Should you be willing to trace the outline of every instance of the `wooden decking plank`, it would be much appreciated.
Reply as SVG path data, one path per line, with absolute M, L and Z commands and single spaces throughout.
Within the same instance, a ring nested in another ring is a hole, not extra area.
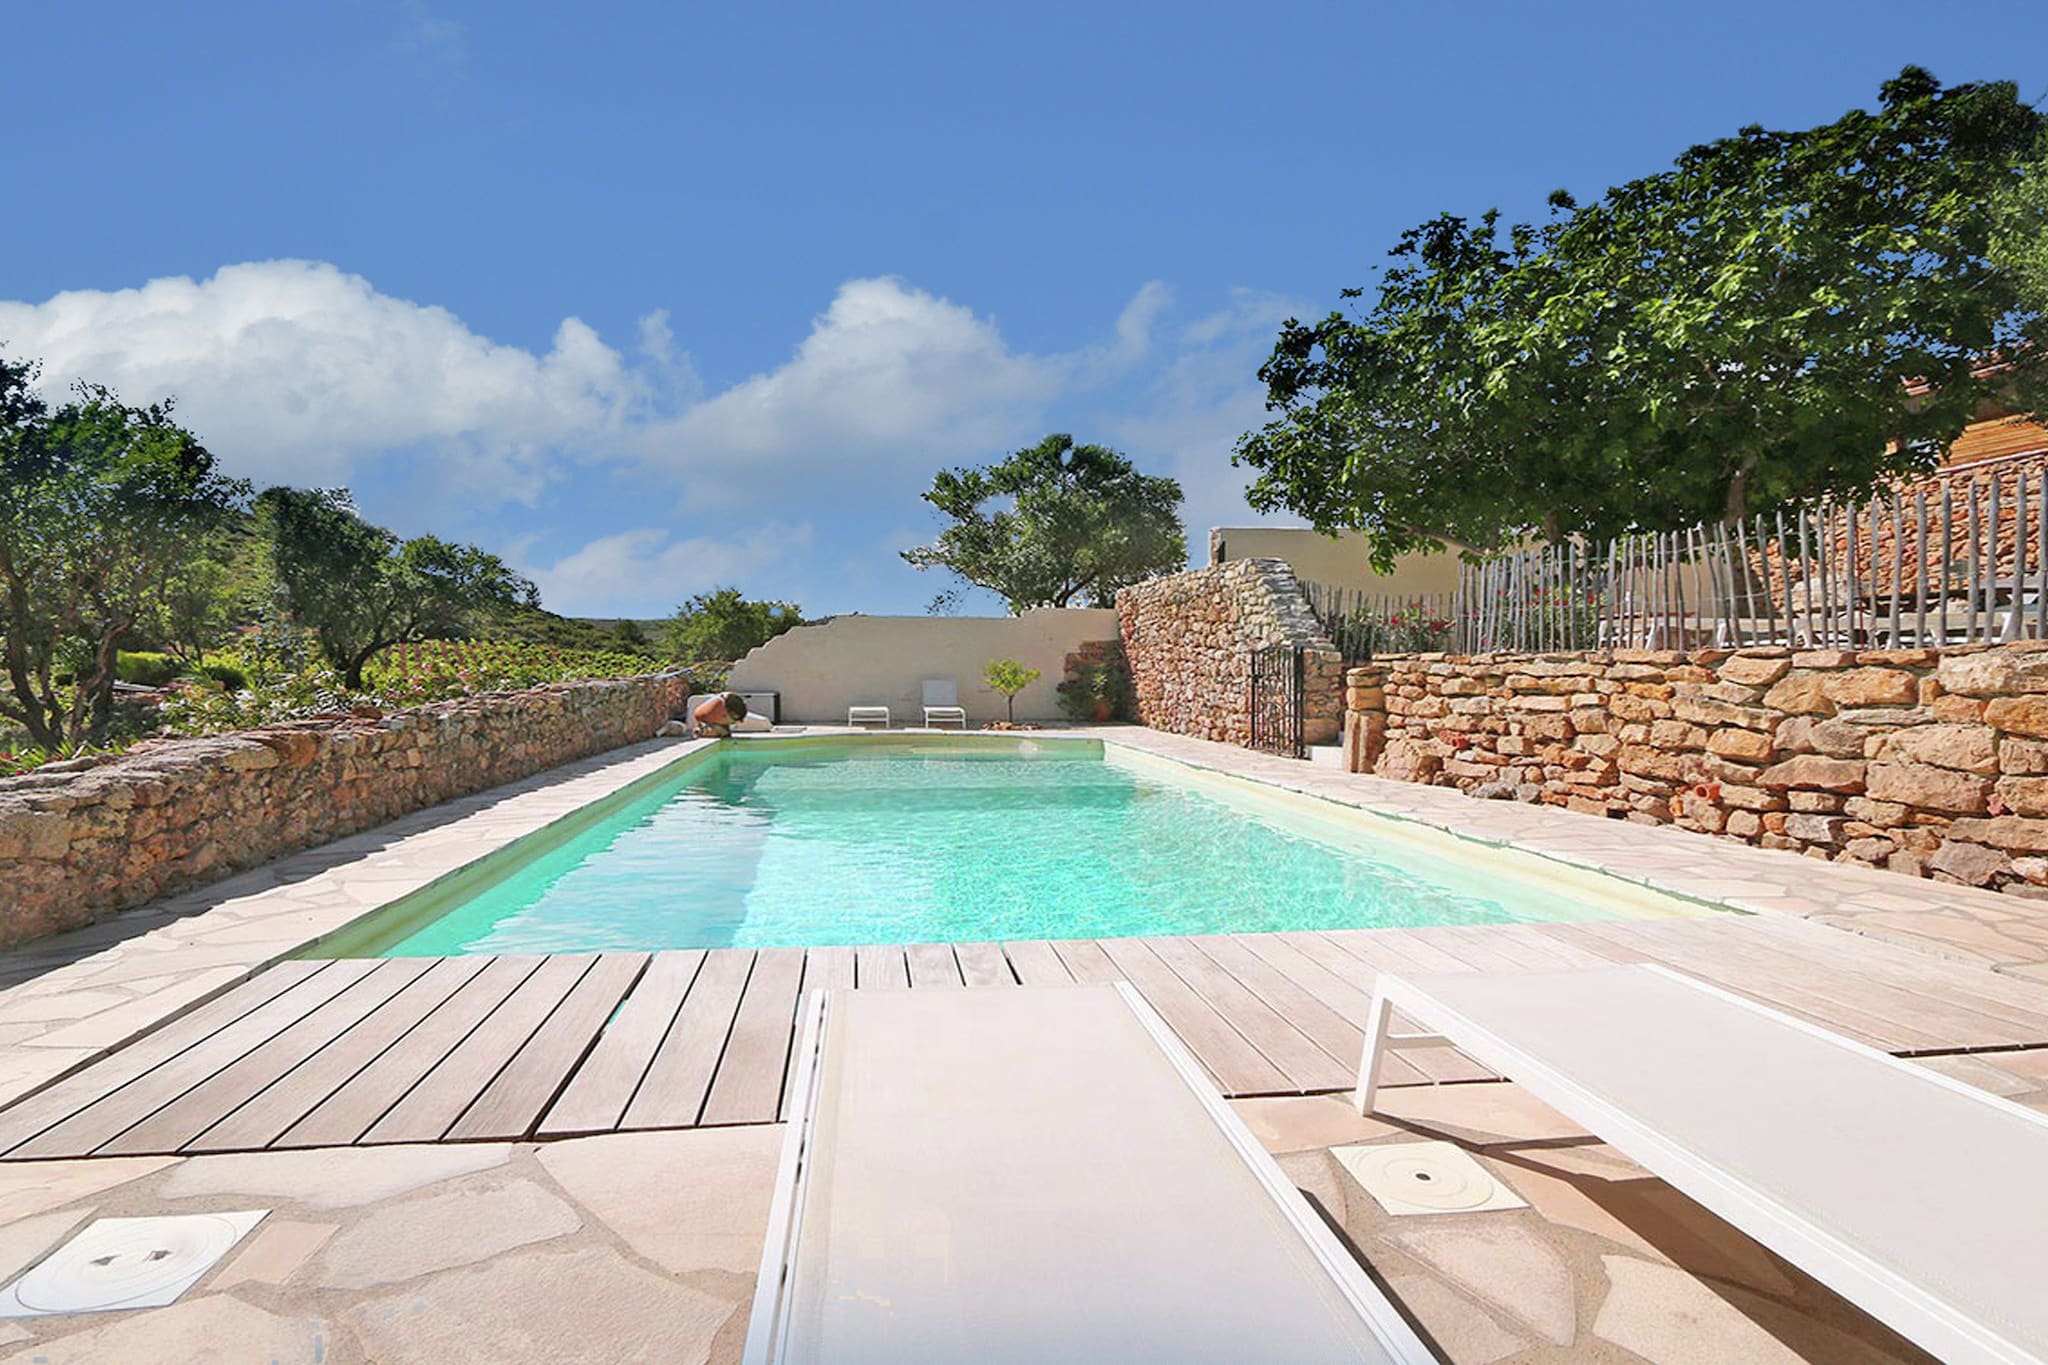
M 431 966 L 431 959 L 394 959 L 375 963 L 371 970 L 343 991 L 260 1046 L 178 1097 L 100 1148 L 101 1155 L 173 1153 L 184 1149 L 191 1141 L 306 1062 L 409 986 Z
M 1329 971 L 1272 932 L 1231 936 L 1228 941 L 1269 966 L 1343 1022 L 1362 1041 L 1364 1023 L 1369 1019 L 1372 995 Z M 1433 1083 L 1435 1078 L 1413 1067 L 1404 1052 L 1391 1052 L 1382 1064 L 1381 1085 Z
M 1375 930 L 1371 931 L 1324 931 L 1318 936 L 1378 971 L 1385 970 L 1401 974 L 1428 974 L 1441 971 L 1459 972 L 1477 970 L 1469 962 L 1442 951 L 1402 930 Z
M 1451 926 L 1441 931 L 1455 941 L 1481 940 L 1502 956 L 1513 961 L 1524 971 L 1550 971 L 1567 970 L 1583 965 L 1584 950 L 1571 950 L 1538 937 L 1529 936 L 1524 933 L 1528 926 L 1521 924 L 1500 924 L 1483 926 Z
M 619 1126 L 623 1129 L 693 1126 L 697 1123 L 729 1037 L 755 956 L 752 950 L 711 949 Z
M 988 942 L 954 944 L 956 956 L 965 984 L 970 987 L 1008 986 L 1017 984 L 1000 944 Z
M 586 1057 L 605 1024 L 648 964 L 647 953 L 606 953 L 601 955 L 520 1049 L 447 1131 L 449 1140 L 523 1138 L 531 1132 L 571 1074 Z
M 289 1148 L 350 1145 L 455 1048 L 547 959 L 537 955 L 495 956 L 438 1007 L 270 1144 Z
M 945 987 L 959 987 L 963 985 L 963 978 L 951 944 L 912 944 L 905 947 L 910 984 L 914 988 Z
M 1074 978 L 1050 942 L 1042 940 L 1008 941 L 1001 945 L 1005 956 L 1018 981 L 1026 986 L 1071 984 Z
M 283 962 L 236 986 L 228 992 L 102 1058 L 86 1068 L 0 1110 L 0 1152 L 21 1144 L 55 1123 L 131 1083 L 155 1067 L 193 1047 L 222 1028 L 296 986 L 328 965 L 325 961 L 303 960 Z
M 1910 1025 L 1878 1018 L 1824 999 L 1797 981 L 1781 976 L 1765 961 L 1711 940 L 1704 934 L 1692 934 L 1683 939 L 1642 934 L 1634 923 L 1610 920 L 1597 930 L 1616 941 L 1636 944 L 1667 965 L 1876 1048 L 1891 1049 L 1897 1036 L 1915 1036 Z
M 1652 960 L 1648 954 L 1635 947 L 1615 943 L 1594 931 L 1592 927 L 1600 921 L 1550 923 L 1535 927 L 1546 936 L 1567 943 L 1598 960 L 1588 966 L 1638 963 Z
M 1355 1068 L 1362 1050 L 1364 1013 L 1348 1017 L 1328 1007 L 1309 989 L 1229 935 L 1201 935 L 1186 940 L 1233 977 L 1345 1069 L 1335 1083 L 1340 1088 L 1355 1079 Z
M 1217 1081 L 1219 1088 L 1229 1095 L 1292 1093 L 1297 1088 L 1286 1074 L 1248 1042 L 1141 939 L 1108 939 L 1095 942 Z
M 1293 1022 L 1273 1008 L 1224 966 L 1183 937 L 1148 937 L 1142 942 L 1267 1061 L 1280 1070 L 1298 1092 L 1338 1089 L 1354 1081 L 1356 1058 L 1348 1065 L 1315 1044 Z
M 1842 1018 L 1884 1040 L 1890 1050 L 1946 1050 L 1961 1036 L 1982 1037 L 1981 1025 L 1958 1025 L 1963 1016 L 1946 1010 L 1938 996 L 1931 992 L 1901 990 L 1857 970 L 1815 971 L 1787 959 L 1784 954 L 1748 935 L 1729 936 L 1717 931 L 1702 936 L 1702 941 L 1722 953 L 1729 970 L 1746 989 L 1784 995 L 1801 1006 Z
M 1517 947 L 1529 950 L 1539 949 L 1558 961 L 1557 970 L 1594 968 L 1609 965 L 1611 960 L 1576 940 L 1544 932 L 1553 925 L 1539 923 L 1501 926 L 1512 938 Z
M 600 959 L 583 955 L 552 955 L 362 1135 L 360 1142 L 369 1144 L 437 1141 L 447 1135 L 460 1116 L 533 1036 Z
M 124 1087 L 54 1125 L 8 1154 L 12 1157 L 85 1156 L 258 1047 L 341 992 L 378 965 L 375 961 L 334 961 L 296 986 L 233 1022 Z
M 903 947 L 890 945 L 860 945 L 856 950 L 856 985 L 862 989 L 884 989 L 907 988 L 910 984 Z
M 761 949 L 745 987 L 730 1034 L 699 1121 L 706 1126 L 768 1122 L 775 1120 L 784 1088 L 806 957 L 803 948 Z
M 1773 920 L 1751 926 L 1776 952 L 1825 972 L 1844 971 L 1898 988 L 1912 995 L 1931 1016 L 1952 1022 L 1958 1032 L 1956 1046 L 1994 1046 L 2048 1042 L 2048 990 L 2001 976 L 1981 967 L 1952 962 L 1865 936 L 1798 922 Z M 1980 1042 L 1963 1043 L 1963 1036 L 1975 1036 Z
M 1347 931 L 1347 941 L 1357 941 L 1359 951 L 1351 951 L 1332 934 L 1298 931 L 1275 936 L 1333 974 L 1370 995 L 1382 967 L 1360 954 L 1370 952 L 1384 961 L 1390 971 L 1422 972 L 1413 962 L 1392 951 L 1386 940 L 1399 938 L 1401 931 Z M 1417 1072 L 1436 1083 L 1492 1078 L 1493 1073 L 1450 1047 L 1404 1049 L 1401 1058 L 1414 1066 Z M 1413 1023 L 1397 1016 L 1397 1023 L 1404 1029 L 1413 1029 Z
M 1125 979 L 1125 972 L 1104 951 L 1100 941 L 1091 939 L 1053 940 L 1050 946 L 1073 981 L 1094 984 L 1110 983 Z
M 657 953 L 614 1016 L 603 1027 L 597 1042 L 538 1126 L 541 1137 L 615 1130 L 671 1027 L 706 956 L 705 950 L 671 950 Z
M 196 1152 L 248 1150 L 266 1147 L 438 1007 L 491 960 L 481 955 L 427 960 L 429 968 L 382 1007 L 212 1127 L 185 1144 L 184 1151 Z
M 1528 970 L 1522 961 L 1485 940 L 1464 935 L 1457 927 L 1444 926 L 1406 929 L 1392 932 L 1389 936 L 1398 938 L 1395 947 L 1408 957 L 1423 960 L 1433 953 L 1439 953 L 1468 969 L 1482 972 L 1513 973 Z M 1348 946 L 1348 940 L 1339 940 Z
M 852 990 L 856 983 L 855 951 L 850 947 L 831 946 L 806 949 L 799 999 L 799 1011 L 814 991 Z M 789 1113 L 792 1099 L 791 1090 L 796 1077 L 796 1068 L 785 1061 L 785 1083 L 778 1104 L 778 1120 Z M 798 1041 L 799 1030 L 793 1027 L 790 1042 L 792 1057 Z

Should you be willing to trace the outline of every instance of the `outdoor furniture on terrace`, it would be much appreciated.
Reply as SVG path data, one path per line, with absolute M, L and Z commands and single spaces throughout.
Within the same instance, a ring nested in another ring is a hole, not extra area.
M 744 1354 L 747 1363 L 973 1361 L 991 1365 L 1051 1361 L 1432 1361 L 1430 1352 L 1215 1091 L 1192 1058 L 1132 988 L 1121 984 L 996 990 L 815 992 L 806 998 L 790 1098 L 791 1115 Z
M 890 708 L 885 705 L 853 705 L 848 707 L 847 718 L 847 726 L 879 725 L 881 729 L 886 730 L 890 727 L 891 721 Z
M 925 727 L 936 727 L 947 724 L 956 725 L 964 731 L 967 727 L 967 718 L 964 708 L 958 705 L 957 685 L 950 679 L 927 679 L 922 682 L 922 708 Z
M 1380 1061 L 1388 1049 L 1449 1043 L 1512 1081 L 1914 1342 L 1946 1361 L 2030 1361 L 2048 1358 L 2048 1296 L 2040 1291 L 2040 1269 L 2048 1263 L 2048 1117 L 1661 966 L 1643 965 L 1506 975 L 1478 973 L 1379 978 L 1360 1069 L 1358 1108 L 1370 1113 Z M 1395 1009 L 1431 1033 L 1395 1035 L 1388 1028 Z

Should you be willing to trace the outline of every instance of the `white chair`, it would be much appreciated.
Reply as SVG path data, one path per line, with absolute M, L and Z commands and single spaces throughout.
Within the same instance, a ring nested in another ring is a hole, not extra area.
M 958 704 L 957 685 L 950 679 L 927 679 L 922 682 L 922 709 L 925 726 L 929 728 L 950 724 L 964 730 L 968 727 L 965 709 Z
M 885 731 L 890 727 L 891 721 L 890 708 L 884 705 L 850 705 L 847 714 L 847 724 L 851 727 L 878 725 Z
M 1507 1078 L 1941 1360 L 2014 1361 L 2048 1360 L 2048 1302 L 2038 1274 L 2048 1259 L 2048 1117 L 1661 966 L 1640 964 L 1550 973 L 1379 976 L 1360 1072 L 1359 1109 L 1372 1111 L 1380 1062 L 1388 1049 L 1450 1044 Z M 1395 1010 L 1429 1032 L 1394 1034 L 1389 1019 Z
M 1217 1091 L 1187 1049 L 1130 986 L 1122 984 L 1007 990 L 812 991 L 801 1003 L 787 1126 L 743 1357 L 744 1365 L 973 1360 L 980 1365 L 1031 1365 L 1045 1361 L 1301 1361 L 1420 1365 L 1437 1359 Z

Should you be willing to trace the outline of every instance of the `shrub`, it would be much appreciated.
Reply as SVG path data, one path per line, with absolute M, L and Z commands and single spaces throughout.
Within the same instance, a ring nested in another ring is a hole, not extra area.
M 1082 664 L 1074 675 L 1058 685 L 1060 707 L 1070 718 L 1083 721 L 1102 719 L 1129 719 L 1133 708 L 1131 681 L 1127 670 L 1113 663 Z
M 209 660 L 200 665 L 198 673 L 218 683 L 227 691 L 239 691 L 248 687 L 250 681 L 243 669 L 231 663 L 217 660 Z
M 149 687 L 162 687 L 185 672 L 185 665 L 165 653 L 120 651 L 116 657 L 116 676 L 118 681 Z

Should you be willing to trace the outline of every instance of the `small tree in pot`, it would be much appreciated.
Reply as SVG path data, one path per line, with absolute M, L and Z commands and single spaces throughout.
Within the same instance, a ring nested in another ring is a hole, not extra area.
M 1005 658 L 990 662 L 985 668 L 983 678 L 989 687 L 1005 696 L 1007 720 L 1014 725 L 1014 703 L 1016 695 L 1041 677 L 1041 672 L 1012 659 Z
M 1098 722 L 1128 717 L 1131 707 L 1130 677 L 1124 668 L 1108 663 L 1094 663 L 1080 666 L 1073 676 L 1059 684 L 1060 706 L 1074 720 Z

